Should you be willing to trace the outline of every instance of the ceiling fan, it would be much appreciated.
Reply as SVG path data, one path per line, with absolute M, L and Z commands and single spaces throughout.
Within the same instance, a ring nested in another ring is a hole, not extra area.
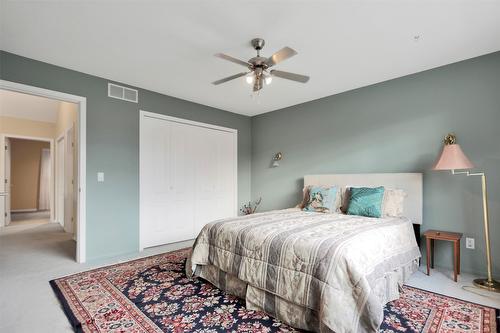
M 215 54 L 216 57 L 241 65 L 249 69 L 249 72 L 244 72 L 233 75 L 213 82 L 214 85 L 218 85 L 243 76 L 246 76 L 246 82 L 253 85 L 253 91 L 256 92 L 262 89 L 265 81 L 267 85 L 271 83 L 273 76 L 298 82 L 303 83 L 308 82 L 309 78 L 308 76 L 282 71 L 271 69 L 270 68 L 279 63 L 297 54 L 296 51 L 289 47 L 285 47 L 278 51 L 268 58 L 261 56 L 260 53 L 265 44 L 264 39 L 259 38 L 251 39 L 251 43 L 257 54 L 257 56 L 252 58 L 247 61 L 243 61 L 222 53 Z

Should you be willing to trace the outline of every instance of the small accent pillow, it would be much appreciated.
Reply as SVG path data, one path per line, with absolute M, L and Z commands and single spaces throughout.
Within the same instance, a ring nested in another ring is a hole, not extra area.
M 308 191 L 308 195 L 306 196 L 308 200 L 303 209 L 304 211 L 308 211 L 326 213 L 335 212 L 337 207 L 336 208 L 337 198 L 337 187 L 329 187 L 311 186 Z
M 385 189 L 384 196 L 382 212 L 382 217 L 402 217 L 404 210 L 404 201 L 407 195 L 405 191 L 400 189 Z
M 382 214 L 382 206 L 384 195 L 385 188 L 382 186 L 374 188 L 364 187 L 354 187 L 350 188 L 350 195 L 349 206 L 347 212 L 348 215 L 355 215 L 380 218 Z
M 309 198 L 309 190 L 311 186 L 304 186 L 302 192 L 302 201 L 298 204 L 297 204 L 296 208 L 305 209 L 303 208 L 307 205 Z

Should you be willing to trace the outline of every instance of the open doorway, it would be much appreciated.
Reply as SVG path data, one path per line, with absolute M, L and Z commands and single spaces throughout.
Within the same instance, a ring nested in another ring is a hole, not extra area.
M 46 236 L 48 231 L 55 243 L 54 248 L 65 249 L 65 256 L 70 256 L 80 262 L 85 262 L 85 202 L 84 198 L 85 180 L 85 154 L 84 150 L 85 144 L 85 98 L 18 84 L 0 80 L 0 142 L 5 149 L 0 150 L 0 179 L 4 179 L 0 186 L 0 236 L 7 237 L 16 233 L 28 231 L 35 236 L 37 231 Z
M 52 214 L 52 193 L 51 186 L 52 168 L 51 153 L 52 139 L 42 139 L 4 135 L 5 149 L 5 183 L 7 187 L 5 199 L 5 226 L 12 226 L 50 223 Z

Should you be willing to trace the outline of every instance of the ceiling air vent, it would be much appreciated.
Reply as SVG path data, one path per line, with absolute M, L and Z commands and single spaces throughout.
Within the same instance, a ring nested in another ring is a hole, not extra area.
M 114 98 L 131 102 L 137 103 L 138 101 L 138 91 L 134 89 L 129 88 L 110 83 L 108 83 L 108 96 Z

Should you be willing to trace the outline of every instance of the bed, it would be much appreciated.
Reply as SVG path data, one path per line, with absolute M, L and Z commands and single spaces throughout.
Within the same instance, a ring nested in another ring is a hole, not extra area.
M 297 208 L 272 211 L 212 222 L 204 227 L 197 238 L 186 266 L 188 273 L 206 279 L 218 287 L 246 300 L 247 308 L 263 311 L 297 328 L 318 332 L 375 332 L 383 319 L 383 307 L 387 302 L 399 298 L 399 288 L 418 267 L 420 255 L 414 233 L 413 224 L 422 224 L 422 174 L 404 174 L 316 175 L 304 177 L 304 185 L 371 186 L 381 185 L 405 190 L 407 197 L 405 204 L 405 217 L 376 218 L 330 213 L 305 212 Z

